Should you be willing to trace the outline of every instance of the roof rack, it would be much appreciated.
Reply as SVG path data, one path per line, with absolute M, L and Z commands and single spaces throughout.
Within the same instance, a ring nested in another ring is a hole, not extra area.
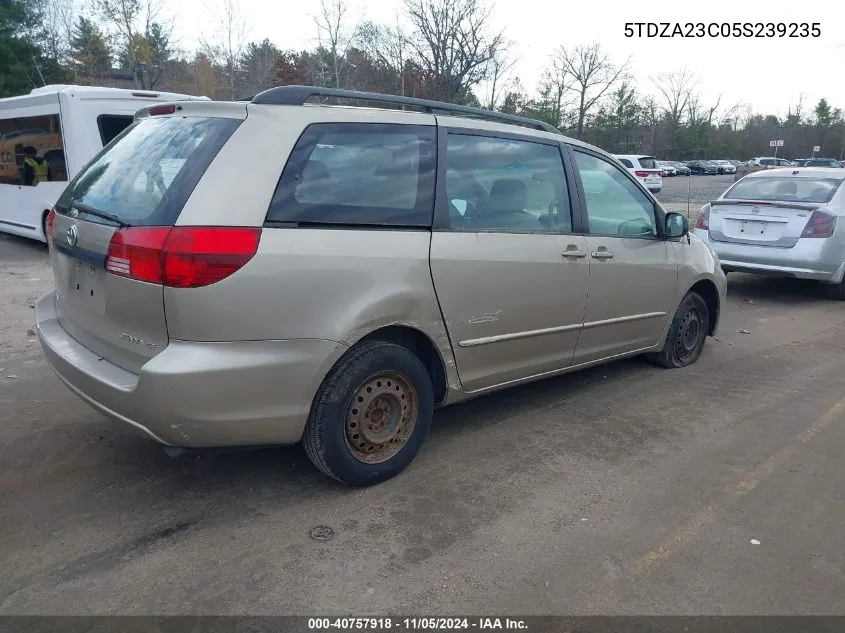
M 456 114 L 472 117 L 521 125 L 556 134 L 561 134 L 560 130 L 549 124 L 538 120 L 477 108 L 424 99 L 370 92 L 296 85 L 287 85 L 269 89 L 258 94 L 250 100 L 255 104 L 278 105 L 303 105 L 312 97 L 329 97 L 411 106 L 420 108 L 429 113 L 445 115 Z

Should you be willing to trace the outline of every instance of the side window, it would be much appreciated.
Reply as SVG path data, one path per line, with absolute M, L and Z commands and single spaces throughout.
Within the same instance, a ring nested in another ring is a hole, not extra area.
M 310 125 L 299 139 L 290 156 L 279 181 L 267 215 L 267 221 L 305 224 L 416 227 L 430 227 L 433 215 L 434 186 L 436 163 L 436 134 L 433 126 L 391 124 L 327 123 Z
M 127 115 L 104 115 L 97 116 L 97 122 L 101 140 L 104 147 L 110 143 L 115 138 L 124 130 L 132 124 L 134 117 Z
M 450 227 L 454 230 L 473 231 L 535 232 L 559 233 L 572 231 L 569 195 L 559 146 L 540 143 L 466 134 L 449 133 L 446 153 L 447 169 L 446 190 L 449 206 Z
M 63 141 L 59 114 L 0 120 L 0 183 L 31 186 L 44 182 L 60 181 L 68 181 L 64 152 Z
M 623 158 L 619 160 L 625 167 L 629 168 L 633 168 L 634 166 L 631 160 Z
M 772 159 L 762 159 L 759 161 L 760 165 L 767 166 L 771 166 L 775 165 L 775 161 Z
M 574 153 L 576 166 L 579 172 L 583 186 L 590 232 L 594 234 L 646 237 L 657 236 L 657 231 L 653 205 L 649 198 L 616 167 L 604 160 L 576 150 Z

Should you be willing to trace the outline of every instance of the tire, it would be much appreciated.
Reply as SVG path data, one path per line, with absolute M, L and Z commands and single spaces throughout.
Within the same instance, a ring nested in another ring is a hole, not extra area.
M 845 279 L 835 284 L 825 284 L 825 292 L 827 297 L 834 300 L 845 300 Z
M 306 453 L 317 468 L 330 477 L 351 486 L 371 486 L 390 479 L 405 469 L 418 453 L 429 433 L 434 409 L 434 395 L 430 375 L 418 357 L 407 349 L 396 344 L 378 341 L 369 341 L 353 347 L 332 369 L 317 392 L 302 439 Z
M 681 368 L 692 364 L 698 360 L 701 354 L 708 334 L 709 320 L 709 311 L 707 305 L 700 295 L 694 292 L 689 292 L 682 300 L 675 314 L 662 350 L 645 356 L 649 361 L 664 368 Z

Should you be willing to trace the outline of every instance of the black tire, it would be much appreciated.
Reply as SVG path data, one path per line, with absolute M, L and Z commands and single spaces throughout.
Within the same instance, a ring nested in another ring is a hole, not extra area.
M 835 284 L 825 284 L 825 292 L 827 297 L 831 299 L 838 300 L 845 300 L 845 280 Z
M 709 322 L 709 311 L 707 305 L 700 295 L 694 292 L 689 292 L 682 300 L 675 314 L 663 347 L 660 351 L 645 356 L 649 361 L 664 368 L 679 368 L 687 366 L 697 361 L 701 354 L 708 334 Z
M 380 341 L 369 341 L 352 348 L 332 369 L 317 392 L 302 439 L 307 454 L 316 467 L 330 477 L 351 486 L 370 486 L 390 479 L 405 469 L 418 453 L 429 433 L 434 409 L 433 387 L 428 371 L 417 356 L 402 346 Z M 371 399 L 356 409 L 354 400 L 366 397 Z M 389 433 L 391 426 L 396 426 L 395 437 Z M 374 396 L 365 393 L 372 386 Z M 385 429 L 389 432 L 375 437 Z M 372 408 L 378 404 L 387 408 Z

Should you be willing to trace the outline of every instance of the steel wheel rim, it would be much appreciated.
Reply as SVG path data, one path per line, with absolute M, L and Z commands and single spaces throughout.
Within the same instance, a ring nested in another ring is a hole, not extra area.
M 693 357 L 698 347 L 703 329 L 703 322 L 697 310 L 691 307 L 686 313 L 681 321 L 676 340 L 676 350 L 678 358 L 682 361 L 686 361 Z
M 384 462 L 395 456 L 407 443 L 414 429 L 418 415 L 418 398 L 416 390 L 407 376 L 399 371 L 385 371 L 377 374 L 364 381 L 353 395 L 346 414 L 344 426 L 344 437 L 348 448 L 355 459 L 362 462 L 371 464 Z

